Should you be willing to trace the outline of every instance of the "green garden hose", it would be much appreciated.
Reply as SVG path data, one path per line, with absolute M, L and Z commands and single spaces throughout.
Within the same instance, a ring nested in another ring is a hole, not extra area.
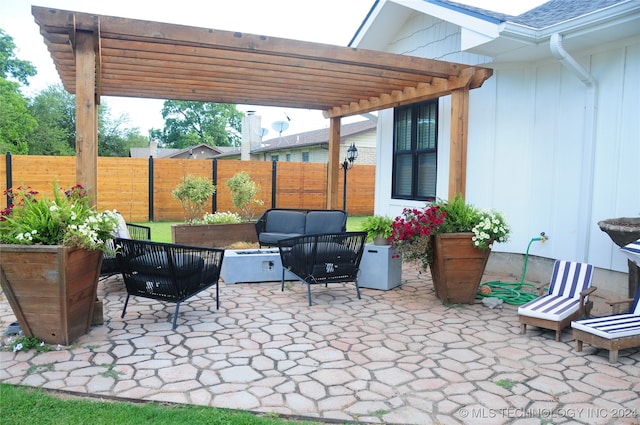
M 536 299 L 539 295 L 531 291 L 523 291 L 523 287 L 535 287 L 535 285 L 524 281 L 526 273 L 530 246 L 535 241 L 541 241 L 543 244 L 548 238 L 543 231 L 538 238 L 532 238 L 529 243 L 525 255 L 523 271 L 520 282 L 511 282 L 493 281 L 482 283 L 477 293 L 477 297 L 482 298 L 488 297 L 499 298 L 505 303 L 513 305 L 521 305 Z M 485 288 L 490 288 L 490 291 Z

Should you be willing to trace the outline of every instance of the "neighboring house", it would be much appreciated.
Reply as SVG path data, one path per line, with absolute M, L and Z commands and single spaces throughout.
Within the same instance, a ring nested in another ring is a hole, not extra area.
M 282 136 L 263 141 L 250 149 L 250 159 L 260 161 L 271 161 L 328 163 L 329 128 Z M 353 142 L 358 150 L 357 164 L 367 164 L 374 165 L 376 161 L 376 121 L 366 120 L 342 125 L 340 136 L 340 157 L 342 161 L 348 148 Z M 231 159 L 241 159 L 240 147 L 232 151 L 219 155 L 218 158 Z
M 543 231 L 551 237 L 548 242 L 532 247 L 532 254 L 547 258 L 585 261 L 603 269 L 627 272 L 627 262 L 607 235 L 598 228 L 597 221 L 610 218 L 640 215 L 640 23 L 640 0 L 554 0 L 519 16 L 509 16 L 441 0 L 377 0 L 350 44 L 355 47 L 492 67 L 495 73 L 482 87 L 470 92 L 467 165 L 466 199 L 475 205 L 504 211 L 513 228 L 511 242 L 495 245 L 494 251 L 524 253 L 531 238 Z M 421 105 L 379 111 L 378 118 L 375 213 L 396 216 L 407 206 L 422 206 L 430 197 L 447 198 L 451 97 L 444 97 Z
M 134 158 L 147 158 L 151 156 L 155 158 L 186 159 L 210 159 L 235 148 L 229 147 L 225 147 L 213 146 L 205 144 L 201 144 L 182 149 L 158 148 L 157 143 L 152 141 L 149 147 L 143 148 L 130 148 L 130 156 Z

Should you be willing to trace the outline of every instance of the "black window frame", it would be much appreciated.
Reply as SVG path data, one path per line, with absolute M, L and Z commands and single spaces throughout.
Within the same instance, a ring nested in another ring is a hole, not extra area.
M 437 177 L 438 122 L 438 98 L 426 102 L 394 108 L 392 168 L 392 199 L 400 199 L 426 201 L 436 200 Z M 405 173 L 401 181 L 400 173 Z M 411 121 L 407 127 L 407 119 Z

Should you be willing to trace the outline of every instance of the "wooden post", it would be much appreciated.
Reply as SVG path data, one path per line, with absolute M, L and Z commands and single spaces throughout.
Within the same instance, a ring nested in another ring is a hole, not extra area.
M 341 118 L 339 117 L 330 118 L 329 144 L 328 153 L 327 188 L 327 209 L 339 209 L 338 203 L 339 199 L 338 192 L 339 187 L 340 147 L 340 136 Z
M 466 193 L 467 143 L 468 145 L 468 123 L 469 101 L 469 89 L 466 87 L 452 92 L 451 117 L 450 161 L 449 176 L 448 197 L 451 201 L 458 193 L 464 198 Z
M 97 194 L 97 159 L 98 109 L 96 105 L 96 64 L 95 41 L 93 32 L 77 30 L 75 34 L 76 86 L 76 183 L 82 185 L 90 195 L 92 204 L 95 205 Z

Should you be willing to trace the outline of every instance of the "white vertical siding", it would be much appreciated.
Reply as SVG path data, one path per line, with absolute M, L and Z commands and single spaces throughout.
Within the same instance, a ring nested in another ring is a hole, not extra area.
M 505 212 L 513 228 L 511 242 L 495 246 L 498 251 L 523 253 L 530 239 L 544 230 L 551 238 L 550 242 L 532 247 L 532 254 L 553 258 L 587 261 L 598 267 L 626 272 L 626 262 L 608 236 L 599 230 L 597 221 L 608 218 L 640 215 L 640 50 L 640 36 L 609 46 L 599 46 L 597 51 L 569 52 L 598 82 L 597 116 L 593 170 L 589 160 L 588 127 L 593 124 L 585 109 L 592 92 L 572 73 L 552 58 L 537 63 L 495 64 L 494 76 L 478 89 L 471 91 L 467 180 L 467 199 L 478 207 L 496 208 Z M 486 63 L 488 58 L 459 52 L 459 29 L 451 24 L 435 22 L 432 17 L 414 14 L 388 44 L 388 51 L 468 63 Z M 376 190 L 376 213 L 398 215 L 404 206 L 423 205 L 391 199 L 391 158 L 393 134 L 393 111 L 385 111 L 379 115 L 378 138 L 378 160 Z M 450 112 L 450 97 L 440 99 L 438 174 L 437 197 L 447 197 Z

